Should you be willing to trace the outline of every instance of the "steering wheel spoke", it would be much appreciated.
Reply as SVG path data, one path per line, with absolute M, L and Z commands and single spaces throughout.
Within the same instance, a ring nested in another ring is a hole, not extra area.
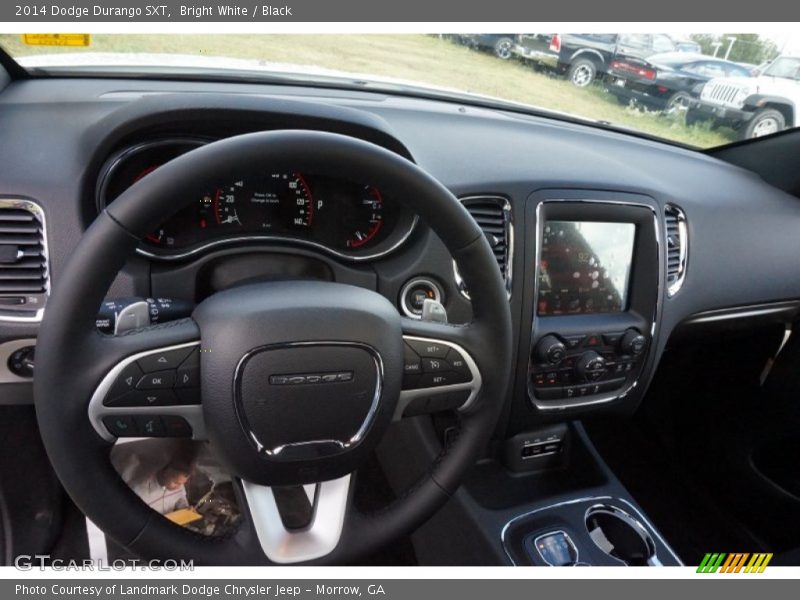
M 422 322 L 406 319 L 403 324 L 404 352 L 404 370 L 403 385 L 394 415 L 394 420 L 449 410 L 468 410 L 480 392 L 482 379 L 477 363 L 465 347 L 469 339 L 470 326 L 457 326 Z
M 290 488 L 282 488 L 259 485 L 245 480 L 241 481 L 252 524 L 264 553 L 271 562 L 279 564 L 291 564 L 319 559 L 331 553 L 336 547 L 341 537 L 348 508 L 352 476 L 348 475 L 329 481 Z
M 172 437 L 202 440 L 206 438 L 200 394 L 200 344 L 198 327 L 190 318 L 166 325 L 144 328 L 119 336 L 100 336 L 96 352 L 104 357 L 106 372 L 92 394 L 88 409 L 88 415 L 95 432 L 109 442 L 121 437 Z

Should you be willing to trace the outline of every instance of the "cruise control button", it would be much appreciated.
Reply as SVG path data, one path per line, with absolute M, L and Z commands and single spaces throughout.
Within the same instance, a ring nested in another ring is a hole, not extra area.
M 445 358 L 450 348 L 448 346 L 434 342 L 411 340 L 407 340 L 407 344 L 422 358 Z
M 448 371 L 449 372 L 433 373 L 426 373 L 421 376 L 417 387 L 423 388 L 430 387 L 436 387 L 448 385 L 458 382 L 456 374 Z
M 176 415 L 165 415 L 160 417 L 163 424 L 165 435 L 168 437 L 191 437 L 193 432 L 191 427 L 187 421 L 183 417 Z
M 135 387 L 139 390 L 162 389 L 167 389 L 172 388 L 175 383 L 176 371 L 166 370 L 168 371 L 160 371 L 144 374 Z
M 138 432 L 137 424 L 132 416 L 122 415 L 117 416 L 107 416 L 103 418 L 103 423 L 110 433 L 117 437 L 129 437 L 136 436 Z
M 453 371 L 466 374 L 471 374 L 469 367 L 460 352 L 453 348 L 454 349 L 450 349 L 445 359 L 450 365 Z
M 164 437 L 165 429 L 160 417 L 156 415 L 147 415 L 145 416 L 136 416 L 135 419 L 140 435 L 147 437 Z
M 404 363 L 403 367 L 405 376 L 406 375 L 418 374 L 422 372 L 422 363 L 418 354 L 406 343 L 404 345 Z
M 430 373 L 446 371 L 450 371 L 450 366 L 446 361 L 442 359 L 438 359 L 424 358 L 422 361 L 422 367 L 423 373 Z
M 175 369 L 196 349 L 192 347 L 162 352 L 158 352 L 142 358 L 137 361 L 142 370 L 146 373 L 170 369 Z
M 144 374 L 135 361 L 123 369 L 109 390 L 103 404 L 110 405 L 110 401 L 123 395 L 135 389 L 137 384 Z

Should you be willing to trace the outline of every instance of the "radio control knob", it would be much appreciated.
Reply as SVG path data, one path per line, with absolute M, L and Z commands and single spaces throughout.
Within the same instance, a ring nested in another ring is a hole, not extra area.
M 536 347 L 536 356 L 539 363 L 557 364 L 566 356 L 566 346 L 555 335 L 547 335 L 539 341 Z
M 575 367 L 576 374 L 579 379 L 585 381 L 597 381 L 605 375 L 606 371 L 605 359 L 601 355 L 594 351 L 587 351 L 582 354 L 576 362 Z
M 645 349 L 647 342 L 646 337 L 634 329 L 628 329 L 623 336 L 619 345 L 621 351 L 625 354 L 636 356 L 640 355 Z

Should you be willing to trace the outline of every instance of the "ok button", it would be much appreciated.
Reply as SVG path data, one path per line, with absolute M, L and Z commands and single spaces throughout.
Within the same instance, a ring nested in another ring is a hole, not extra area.
M 138 382 L 136 388 L 141 390 L 152 389 L 167 389 L 172 388 L 175 382 L 175 371 L 166 370 L 168 371 L 159 371 L 145 374 Z

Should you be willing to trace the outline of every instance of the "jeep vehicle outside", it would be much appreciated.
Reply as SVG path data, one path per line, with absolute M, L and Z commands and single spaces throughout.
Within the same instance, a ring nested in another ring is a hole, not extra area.
M 800 101 L 800 57 L 781 56 L 775 59 L 758 77 L 745 79 L 720 78 L 709 81 L 702 89 L 700 99 L 687 113 L 687 124 L 691 125 L 700 121 L 713 120 L 715 126 L 725 125 L 737 130 L 741 139 L 749 139 L 775 133 L 798 125 L 797 106 Z

